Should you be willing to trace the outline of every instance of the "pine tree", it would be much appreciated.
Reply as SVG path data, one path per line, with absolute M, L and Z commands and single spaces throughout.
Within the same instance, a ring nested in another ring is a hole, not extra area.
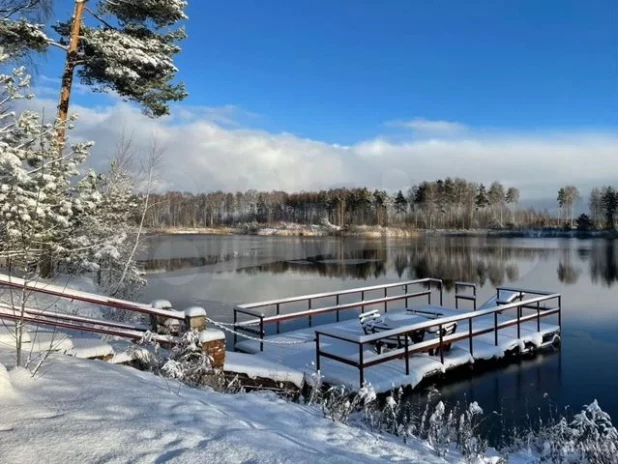
M 18 114 L 1 109 L 0 151 L 0 257 L 7 265 L 9 274 L 15 272 L 29 281 L 41 274 L 49 274 L 52 261 L 73 265 L 75 257 L 92 244 L 85 236 L 81 226 L 96 210 L 102 198 L 96 189 L 96 177 L 93 172 L 83 173 L 79 168 L 86 159 L 91 142 L 76 143 L 64 149 L 65 139 L 58 140 L 57 132 L 62 123 L 48 124 L 41 123 L 39 114 L 29 111 Z M 0 91 L 6 95 L 4 102 L 8 104 L 18 99 L 29 96 L 29 77 L 22 66 L 9 75 L 0 75 Z M 20 318 L 15 324 L 16 362 L 20 367 L 23 362 L 21 349 L 25 325 L 24 320 L 28 294 L 23 292 L 14 307 Z M 1 61 L 6 61 L 7 56 L 3 55 Z
M 558 218 L 562 220 L 563 210 L 565 207 L 567 201 L 566 194 L 564 187 L 561 187 L 558 192 L 557 200 L 559 207 L 560 217 Z
M 478 191 L 476 195 L 475 202 L 477 210 L 478 209 L 483 209 L 489 205 L 489 200 L 488 200 L 485 186 L 481 183 L 479 187 L 478 186 Z
M 609 231 L 615 229 L 615 216 L 618 209 L 618 194 L 613 187 L 605 187 L 602 197 L 602 200 L 605 212 L 606 222 L 606 227 Z
M 400 215 L 404 215 L 407 211 L 408 207 L 408 201 L 403 194 L 401 190 L 399 190 L 396 196 L 394 203 L 396 212 Z
M 51 46 L 61 49 L 65 54 L 65 66 L 62 78 L 58 118 L 62 122 L 67 121 L 74 74 L 76 70 L 80 81 L 98 91 L 113 91 L 125 99 L 139 104 L 145 114 L 154 117 L 169 114 L 168 102 L 182 100 L 186 95 L 184 84 L 174 82 L 177 70 L 173 63 L 173 58 L 180 50 L 178 43 L 185 38 L 185 31 L 176 24 L 185 19 L 186 1 L 182 0 L 74 0 L 75 9 L 71 20 L 58 22 L 52 27 L 58 36 L 57 40 L 52 39 L 41 24 L 36 24 L 19 12 L 0 21 L 0 45 L 13 54 L 24 54 L 30 51 L 47 52 Z M 63 139 L 64 126 L 59 126 L 59 139 Z

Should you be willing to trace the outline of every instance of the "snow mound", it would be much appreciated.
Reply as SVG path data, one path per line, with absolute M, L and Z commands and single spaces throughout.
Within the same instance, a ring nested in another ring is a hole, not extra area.
M 170 384 L 168 380 L 127 367 L 63 356 L 52 356 L 43 367 L 44 371 L 39 379 L 19 383 L 20 400 L 0 407 L 0 426 L 13 431 L 0 435 L 0 462 L 12 463 L 45 462 L 50 464 L 76 462 L 114 462 L 239 463 L 268 464 L 279 463 L 312 464 L 318 462 L 345 464 L 374 464 L 389 462 L 444 464 L 444 460 L 435 456 L 423 443 L 412 440 L 406 445 L 394 438 L 379 437 L 365 430 L 336 423 L 324 418 L 322 412 L 315 408 L 287 402 L 269 393 L 228 395 Z
M 0 364 L 0 400 L 4 398 L 11 397 L 15 396 L 15 392 L 11 383 L 10 379 L 9 374 L 6 368 L 3 364 Z

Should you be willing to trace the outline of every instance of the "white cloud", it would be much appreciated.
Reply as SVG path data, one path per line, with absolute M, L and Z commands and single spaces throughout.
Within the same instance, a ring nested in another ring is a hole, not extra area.
M 430 120 L 423 118 L 416 118 L 406 121 L 392 121 L 386 124 L 391 126 L 409 129 L 419 134 L 433 134 L 440 135 L 459 134 L 468 130 L 468 126 L 460 122 L 441 120 Z
M 117 136 L 124 127 L 133 132 L 136 145 L 146 152 L 152 135 L 164 149 L 162 176 L 163 188 L 194 192 L 215 190 L 278 189 L 290 191 L 356 185 L 390 190 L 405 189 L 414 183 L 452 176 L 487 183 L 496 180 L 521 188 L 522 199 L 553 197 L 559 186 L 568 183 L 577 184 L 585 194 L 592 186 L 618 182 L 618 135 L 607 133 L 571 132 L 567 134 L 511 134 L 475 135 L 471 130 L 458 136 L 436 135 L 429 139 L 416 138 L 406 141 L 393 141 L 380 137 L 345 146 L 330 144 L 285 133 L 273 133 L 231 124 L 236 110 L 222 109 L 223 121 L 216 109 L 205 111 L 182 107 L 174 110 L 175 116 L 153 120 L 145 117 L 133 106 L 115 101 L 108 106 L 89 108 L 73 105 L 72 110 L 81 115 L 71 136 L 96 141 L 92 162 L 95 168 L 102 169 L 112 153 Z M 30 103 L 35 108 L 47 107 L 46 114 L 53 114 L 55 101 L 40 99 Z

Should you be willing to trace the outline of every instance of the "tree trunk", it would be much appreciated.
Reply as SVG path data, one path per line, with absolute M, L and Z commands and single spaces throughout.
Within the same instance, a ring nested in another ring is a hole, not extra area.
M 85 4 L 85 0 L 75 0 L 75 6 L 72 27 L 70 37 L 69 47 L 67 51 L 64 71 L 62 76 L 60 100 L 58 106 L 57 119 L 62 123 L 58 129 L 58 139 L 61 143 L 65 137 L 66 129 L 65 124 L 67 120 L 74 74 L 74 70 L 76 66 L 77 53 L 79 42 L 79 36 L 81 28 L 84 8 Z

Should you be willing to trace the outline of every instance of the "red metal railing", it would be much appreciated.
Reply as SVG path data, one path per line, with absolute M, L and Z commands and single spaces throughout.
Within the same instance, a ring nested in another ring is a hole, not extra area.
M 316 329 L 316 366 L 319 371 L 321 358 L 326 358 L 359 368 L 360 386 L 364 384 L 364 372 L 366 368 L 396 359 L 404 358 L 406 375 L 410 374 L 409 355 L 434 350 L 439 351 L 442 364 L 444 363 L 444 345 L 450 345 L 455 342 L 468 339 L 470 355 L 474 354 L 473 338 L 484 334 L 493 333 L 495 346 L 499 345 L 499 330 L 517 325 L 517 338 L 521 337 L 521 324 L 533 320 L 537 320 L 537 331 L 540 331 L 540 319 L 554 314 L 558 314 L 558 332 L 561 324 L 561 295 L 556 293 L 502 287 L 497 290 L 519 291 L 540 296 L 517 302 L 497 306 L 493 308 L 465 313 L 461 315 L 442 317 L 424 322 L 373 334 L 356 336 L 343 333 L 334 328 Z M 354 359 L 348 356 L 344 357 L 333 352 L 324 350 L 321 346 L 321 339 L 326 337 L 358 345 L 358 357 Z M 384 353 L 374 355 L 367 359 L 364 353 L 364 347 L 369 344 L 374 345 L 382 340 L 400 337 L 404 342 L 404 346 Z M 412 333 L 438 326 L 438 338 L 413 344 L 408 341 Z M 462 321 L 468 321 L 468 331 L 456 333 L 449 335 L 444 335 L 443 326 Z M 474 330 L 472 320 L 480 317 L 493 315 L 493 326 Z M 498 315 L 515 308 L 517 312 L 516 318 L 499 322 Z M 542 302 L 552 301 L 557 299 L 557 306 L 549 307 L 540 306 Z M 522 309 L 531 309 L 536 312 L 523 316 Z
M 384 312 L 388 312 L 388 303 L 399 301 L 405 301 L 406 307 L 410 299 L 426 296 L 430 305 L 432 300 L 432 285 L 437 287 L 439 292 L 439 304 L 443 305 L 443 280 L 434 278 L 424 278 L 410 281 L 344 290 L 335 292 L 329 292 L 239 305 L 234 308 L 234 348 L 237 343 L 237 332 L 243 332 L 260 337 L 260 351 L 263 351 L 264 345 L 265 329 L 268 324 L 276 324 L 276 334 L 280 333 L 280 323 L 298 319 L 307 319 L 309 327 L 313 327 L 313 317 L 334 312 L 338 323 L 341 311 L 357 309 L 364 311 L 368 306 L 383 305 Z M 284 312 L 286 306 L 294 303 L 306 305 L 307 309 L 288 312 Z M 315 307 L 314 302 L 326 299 L 334 300 L 334 305 Z M 349 296 L 357 299 L 347 303 L 341 303 L 341 296 Z M 382 294 L 379 298 L 365 299 L 366 295 L 378 292 Z M 402 294 L 388 296 L 389 290 L 400 289 Z M 410 289 L 419 286 L 425 286 L 425 290 L 411 292 Z M 274 308 L 274 315 L 267 315 L 263 310 Z
M 106 320 L 47 310 L 29 308 L 13 307 L 5 303 L 0 305 L 0 319 L 9 320 L 54 327 L 114 336 L 136 340 L 143 338 L 150 328 L 140 325 Z M 18 290 L 49 295 L 73 301 L 79 301 L 147 315 L 156 318 L 172 319 L 185 322 L 185 312 L 168 309 L 154 308 L 148 305 L 75 290 L 60 286 L 38 281 L 26 281 L 20 278 L 0 274 L 0 286 Z M 149 336 L 154 340 L 161 343 L 169 343 L 174 337 L 153 333 Z

